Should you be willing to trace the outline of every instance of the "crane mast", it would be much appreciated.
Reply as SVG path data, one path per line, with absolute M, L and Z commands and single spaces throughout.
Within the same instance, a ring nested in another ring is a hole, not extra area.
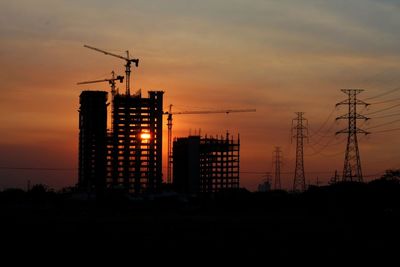
M 131 68 L 131 64 L 134 63 L 136 67 L 138 67 L 139 61 L 139 59 L 131 59 L 129 53 L 129 51 L 126 51 L 127 55 L 126 57 L 125 57 L 115 54 L 87 45 L 84 45 L 84 47 L 103 53 L 103 54 L 111 56 L 122 59 L 126 61 L 125 67 L 126 79 L 126 95 L 129 96 L 130 94 L 130 80 Z
M 168 111 L 163 113 L 163 115 L 168 115 L 167 119 L 168 133 L 168 153 L 167 158 L 168 156 L 167 163 L 167 182 L 169 185 L 172 181 L 172 166 L 173 162 L 172 143 L 172 125 L 173 116 L 171 115 L 192 115 L 209 114 L 226 113 L 224 114 L 243 112 L 254 112 L 257 110 L 255 109 L 232 109 L 220 110 L 198 111 L 190 111 L 176 112 L 172 112 L 172 105 L 169 105 L 169 109 Z
M 167 165 L 167 183 L 170 184 L 172 179 L 172 105 L 173 104 L 169 105 L 168 117 L 167 118 L 168 136 L 168 144 Z

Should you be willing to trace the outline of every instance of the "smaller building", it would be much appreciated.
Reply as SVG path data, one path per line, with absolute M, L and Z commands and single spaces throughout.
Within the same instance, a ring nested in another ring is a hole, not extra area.
M 267 192 L 271 190 L 271 184 L 270 180 L 265 180 L 260 184 L 258 186 L 258 192 Z
M 79 172 L 78 185 L 81 189 L 89 191 L 96 190 L 96 191 L 105 189 L 106 183 L 106 163 L 107 151 L 106 147 L 107 137 L 107 92 L 101 91 L 82 91 L 80 98 L 79 121 Z
M 225 138 L 223 137 L 218 138 L 210 137 L 191 136 L 174 140 L 173 147 L 173 184 L 176 191 L 182 193 L 209 193 L 216 192 L 227 189 L 239 188 L 239 153 L 240 143 L 239 136 L 236 141 L 227 134 Z

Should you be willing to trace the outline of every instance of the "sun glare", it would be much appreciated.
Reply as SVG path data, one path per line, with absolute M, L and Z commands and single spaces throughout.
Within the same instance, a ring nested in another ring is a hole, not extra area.
M 148 132 L 143 132 L 140 134 L 140 138 L 143 140 L 147 140 L 151 139 L 151 134 Z

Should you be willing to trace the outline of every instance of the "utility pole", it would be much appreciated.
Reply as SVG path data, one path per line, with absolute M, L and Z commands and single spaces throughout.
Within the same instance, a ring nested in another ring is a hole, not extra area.
M 274 154 L 274 158 L 273 162 L 274 168 L 274 189 L 276 190 L 280 190 L 281 188 L 281 181 L 280 177 L 281 171 L 280 172 L 281 160 L 281 154 L 282 152 L 280 147 L 275 147 Z
M 308 121 L 303 116 L 305 112 L 296 112 L 297 117 L 292 120 L 292 139 L 295 138 L 296 140 L 296 160 L 295 173 L 294 178 L 293 191 L 301 191 L 299 192 L 305 191 L 306 187 L 305 179 L 304 164 L 303 141 L 306 137 L 308 140 Z M 295 135 L 293 135 L 293 130 L 295 130 Z M 293 125 L 296 120 L 296 126 Z
M 335 176 L 332 176 L 330 180 L 330 184 L 336 184 L 338 181 L 338 173 L 336 169 L 334 175 Z
M 341 105 L 348 105 L 348 113 L 342 115 L 336 118 L 336 120 L 343 119 L 348 119 L 348 127 L 335 133 L 337 134 L 347 134 L 347 144 L 345 154 L 342 181 L 353 181 L 362 182 L 363 180 L 360 157 L 358 146 L 357 137 L 357 133 L 361 133 L 366 135 L 370 133 L 357 127 L 357 120 L 368 120 L 369 118 L 357 113 L 357 105 L 362 105 L 367 106 L 370 105 L 361 100 L 357 99 L 357 95 L 363 91 L 363 89 L 341 89 L 342 92 L 348 95 L 348 98 L 336 104 L 336 106 Z

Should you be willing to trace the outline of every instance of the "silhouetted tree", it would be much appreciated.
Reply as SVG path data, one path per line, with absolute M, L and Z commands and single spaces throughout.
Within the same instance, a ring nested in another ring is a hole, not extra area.
M 400 169 L 388 169 L 390 170 L 386 170 L 384 175 L 381 176 L 381 179 L 384 180 L 388 180 L 395 181 L 399 182 L 400 180 Z
M 46 185 L 42 184 L 35 184 L 28 193 L 28 196 L 31 202 L 32 203 L 36 205 L 42 205 L 47 203 L 47 204 L 51 203 L 52 205 L 56 203 L 55 202 L 57 194 L 51 189 Z
M 47 185 L 39 184 L 35 184 L 31 189 L 31 191 L 30 189 L 31 194 L 38 195 L 47 193 L 49 191 L 49 187 Z

